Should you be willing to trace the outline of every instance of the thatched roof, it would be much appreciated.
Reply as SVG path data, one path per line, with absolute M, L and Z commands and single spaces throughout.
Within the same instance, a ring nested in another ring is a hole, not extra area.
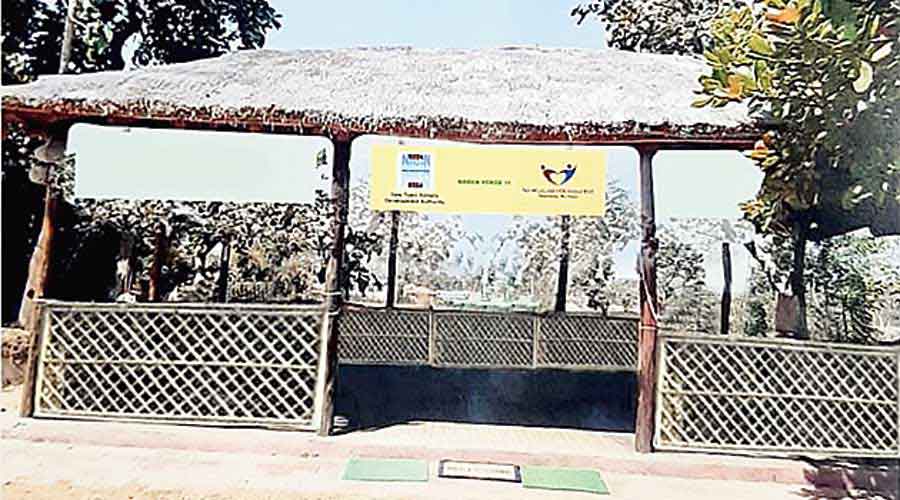
M 689 57 L 641 54 L 611 50 L 522 48 L 474 50 L 443 50 L 396 48 L 280 51 L 264 50 L 239 52 L 212 59 L 126 71 L 113 71 L 82 75 L 42 76 L 34 83 L 4 88 L 3 104 L 7 113 L 33 120 L 84 119 L 111 122 L 171 122 L 171 126 L 211 126 L 333 134 L 373 133 L 482 140 L 585 142 L 616 139 L 669 139 L 718 140 L 751 137 L 757 130 L 742 104 L 719 109 L 691 107 L 699 76 L 706 71 L 705 63 Z

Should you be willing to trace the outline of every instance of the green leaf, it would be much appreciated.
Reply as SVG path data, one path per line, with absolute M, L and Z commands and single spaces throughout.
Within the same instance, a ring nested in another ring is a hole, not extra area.
M 749 41 L 749 47 L 755 52 L 759 54 L 766 55 L 771 55 L 774 53 L 774 49 L 771 46 L 766 38 L 755 32 L 751 37 Z
M 701 98 L 694 101 L 693 101 L 691 105 L 696 108 L 701 108 L 707 106 L 713 99 L 713 97 L 708 97 L 704 98 Z
M 871 65 L 865 61 L 861 61 L 859 71 L 859 75 L 852 85 L 854 90 L 858 93 L 865 93 L 870 87 L 873 80 L 873 70 Z

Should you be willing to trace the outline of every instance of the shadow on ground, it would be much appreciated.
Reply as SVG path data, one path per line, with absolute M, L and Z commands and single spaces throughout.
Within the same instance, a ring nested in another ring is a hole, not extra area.
M 900 500 L 900 461 L 892 460 L 859 459 L 852 461 L 824 460 L 808 460 L 812 468 L 806 474 L 806 479 L 810 486 L 805 487 L 799 492 L 798 497 L 818 500 L 851 498 L 858 499 Z
M 571 372 L 559 370 L 492 370 L 354 365 L 342 365 L 339 370 L 336 403 L 336 413 L 349 419 L 349 428 L 354 430 L 380 427 L 411 421 L 438 421 L 535 426 L 626 432 L 634 432 L 636 381 L 634 373 Z

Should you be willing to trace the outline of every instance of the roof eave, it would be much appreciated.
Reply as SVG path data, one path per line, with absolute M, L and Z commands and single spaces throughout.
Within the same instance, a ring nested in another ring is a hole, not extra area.
M 766 127 L 759 125 L 730 127 L 702 124 L 687 126 L 652 126 L 629 122 L 613 124 L 566 124 L 562 126 L 545 126 L 517 123 L 495 122 L 476 122 L 458 119 L 419 117 L 371 120 L 349 119 L 316 112 L 291 113 L 273 112 L 262 115 L 258 110 L 205 112 L 189 108 L 173 109 L 169 112 L 143 112 L 139 110 L 109 106 L 86 106 L 82 103 L 61 102 L 33 105 L 10 96 L 3 96 L 3 136 L 11 123 L 20 123 L 33 132 L 49 134 L 51 130 L 67 129 L 72 123 L 83 122 L 108 125 L 236 131 L 322 136 L 338 140 L 346 140 L 368 134 L 485 143 L 627 145 L 654 145 L 674 149 L 750 149 Z

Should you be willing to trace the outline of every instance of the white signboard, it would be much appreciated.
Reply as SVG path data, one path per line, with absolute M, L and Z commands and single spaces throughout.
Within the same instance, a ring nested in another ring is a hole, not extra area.
M 67 144 L 67 153 L 75 155 L 75 197 L 80 198 L 248 202 L 309 203 L 315 201 L 318 191 L 330 193 L 332 146 L 327 139 L 272 134 L 117 127 L 77 124 L 70 129 Z

